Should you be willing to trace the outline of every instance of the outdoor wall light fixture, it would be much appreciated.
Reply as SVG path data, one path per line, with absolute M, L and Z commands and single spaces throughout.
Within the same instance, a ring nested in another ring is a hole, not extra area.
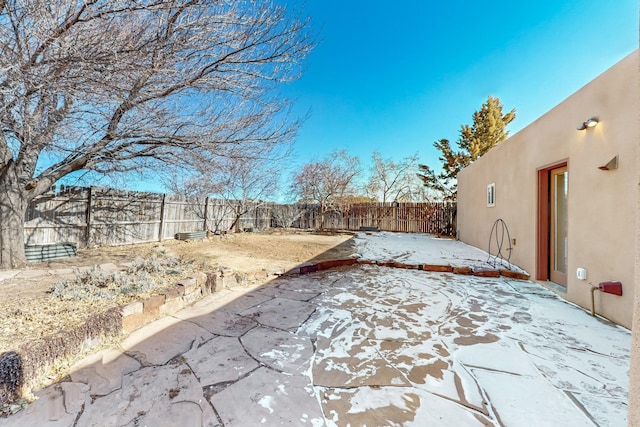
M 596 126 L 598 124 L 599 120 L 595 117 L 591 117 L 586 121 L 580 124 L 581 125 L 577 127 L 577 130 L 585 130 L 588 128 L 592 128 Z

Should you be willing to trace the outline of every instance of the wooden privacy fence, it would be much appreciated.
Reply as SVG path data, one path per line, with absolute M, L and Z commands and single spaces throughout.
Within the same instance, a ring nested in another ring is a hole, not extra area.
M 210 198 L 192 198 L 183 196 L 82 187 L 62 187 L 57 191 L 52 191 L 35 199 L 27 210 L 25 229 L 25 245 L 39 245 L 66 242 L 76 243 L 80 246 L 111 246 L 158 241 L 173 239 L 176 234 L 210 230 L 215 232 L 227 230 L 233 226 L 239 209 L 248 210 L 237 223 L 237 227 L 263 229 L 271 226 L 271 210 L 256 202 L 244 207 L 241 203 Z
M 374 227 L 380 230 L 394 232 L 427 233 L 456 236 L 456 212 L 457 207 L 455 202 L 401 203 L 362 203 L 346 205 L 339 210 L 332 210 L 325 214 L 323 229 L 342 229 L 356 231 L 364 227 Z M 302 205 L 305 213 L 293 226 L 301 228 L 320 228 L 321 218 L 319 208 L 315 205 Z
M 176 234 L 208 231 L 225 231 L 231 229 L 251 229 L 260 230 L 281 225 L 282 220 L 276 220 L 285 208 L 300 213 L 298 218 L 290 221 L 293 228 L 320 229 L 320 208 L 315 204 L 282 205 L 259 203 L 246 203 L 209 198 L 191 198 L 186 196 L 124 191 L 120 190 L 82 187 L 62 187 L 57 191 L 52 191 L 37 198 L 31 203 L 27 213 L 25 231 L 25 245 L 40 245 L 71 242 L 80 247 L 93 246 L 110 246 L 158 241 L 173 239 Z M 375 227 L 385 231 L 434 233 L 455 236 L 456 203 L 366 203 L 345 205 L 339 210 L 330 211 L 325 214 L 323 228 L 329 229 L 358 230 L 362 227 Z M 239 212 L 244 212 L 236 222 Z
M 382 230 L 398 232 L 423 233 L 429 233 L 455 236 L 456 232 L 455 222 L 456 218 L 456 204 L 449 202 L 441 202 L 437 203 L 382 203 L 371 206 L 364 204 L 352 205 L 345 213 L 347 228 L 351 230 L 358 229 L 363 226 L 368 227 L 377 227 Z

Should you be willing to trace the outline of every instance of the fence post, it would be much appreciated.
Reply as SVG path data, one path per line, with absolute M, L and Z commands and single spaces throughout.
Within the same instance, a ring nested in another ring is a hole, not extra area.
M 94 187 L 90 185 L 87 198 L 86 221 L 86 226 L 84 240 L 85 238 L 85 245 L 88 247 L 90 244 L 91 231 L 92 221 L 92 205 L 93 191 Z
M 398 211 L 399 205 L 397 202 L 393 202 L 392 205 L 393 205 L 394 219 L 394 227 L 395 229 L 391 231 L 397 232 L 398 230 L 399 232 L 399 220 Z
M 209 228 L 208 227 L 208 218 L 209 200 L 209 196 L 206 196 L 205 200 L 204 213 L 204 231 L 207 232 L 208 232 Z
M 160 212 L 160 218 L 158 241 L 162 242 L 164 238 L 164 223 L 165 209 L 166 197 L 166 193 L 163 193 L 162 198 Z

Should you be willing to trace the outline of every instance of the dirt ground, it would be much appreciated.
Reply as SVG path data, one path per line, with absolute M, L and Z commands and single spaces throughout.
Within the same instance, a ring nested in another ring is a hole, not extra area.
M 51 295 L 52 286 L 64 278 L 72 278 L 71 269 L 108 264 L 122 265 L 160 252 L 167 256 L 174 256 L 185 262 L 186 267 L 179 276 L 185 276 L 194 271 L 209 271 L 219 268 L 229 268 L 238 273 L 256 272 L 262 270 L 270 272 L 278 270 L 285 271 L 305 262 L 347 257 L 355 252 L 350 234 L 323 234 L 301 231 L 286 232 L 280 229 L 254 233 L 243 233 L 214 236 L 209 239 L 189 241 L 168 241 L 157 243 L 79 250 L 78 257 L 31 264 L 19 275 L 23 278 L 11 278 L 0 281 L 0 291 L 4 297 L 0 300 L 0 353 L 10 350 L 31 339 L 49 335 L 79 323 L 90 314 L 157 293 L 161 288 L 143 294 L 120 296 L 115 299 L 96 301 L 74 300 L 62 300 Z M 179 277 L 167 278 L 167 285 L 172 285 Z

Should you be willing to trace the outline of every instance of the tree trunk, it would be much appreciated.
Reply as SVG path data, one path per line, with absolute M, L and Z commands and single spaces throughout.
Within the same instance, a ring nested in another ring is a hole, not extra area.
M 13 186 L 5 180 L 1 180 L 0 185 L 3 195 L 0 199 L 0 270 L 20 268 L 26 266 L 26 261 L 24 243 L 24 229 L 26 210 L 28 206 L 28 202 L 20 191 L 16 191 L 16 186 Z
M 242 231 L 240 227 L 240 221 L 243 215 L 245 215 L 249 210 L 249 208 L 243 203 L 242 203 L 237 206 L 235 214 L 235 218 L 233 222 L 229 228 L 229 232 L 230 231 L 235 229 L 236 233 Z
M 326 208 L 323 204 L 320 204 L 320 222 L 319 231 L 324 231 L 324 222 L 325 218 Z

